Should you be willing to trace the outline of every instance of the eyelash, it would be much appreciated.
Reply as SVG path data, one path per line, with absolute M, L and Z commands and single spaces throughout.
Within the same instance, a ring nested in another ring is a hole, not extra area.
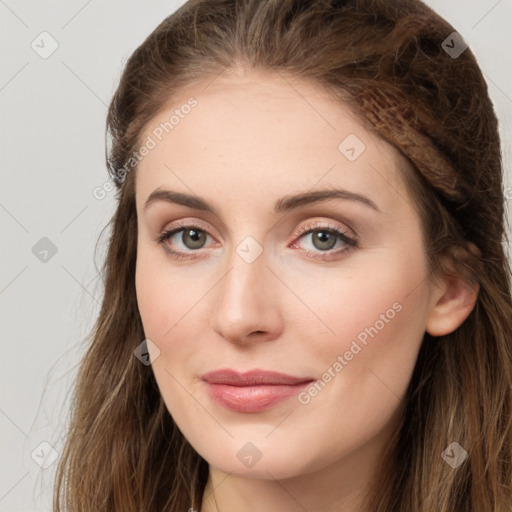
M 316 231 L 321 231 L 336 235 L 339 239 L 348 246 L 341 250 L 330 249 L 325 251 L 316 250 L 303 250 L 309 255 L 316 259 L 325 260 L 330 259 L 337 255 L 346 254 L 358 248 L 358 240 L 339 229 L 333 226 L 315 224 L 314 226 L 306 226 L 301 229 L 293 236 L 299 239 Z M 189 255 L 181 251 L 173 251 L 165 242 L 174 235 L 186 229 L 192 229 L 207 233 L 204 229 L 197 225 L 185 223 L 179 223 L 170 229 L 166 230 L 159 234 L 156 240 L 172 258 L 179 260 L 190 259 Z M 328 258 L 322 257 L 318 257 L 319 253 L 327 254 Z M 193 250 L 190 252 L 198 252 Z M 297 244 L 294 241 L 293 245 Z

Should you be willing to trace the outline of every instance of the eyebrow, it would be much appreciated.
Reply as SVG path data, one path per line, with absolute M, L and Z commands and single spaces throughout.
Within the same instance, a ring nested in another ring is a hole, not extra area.
M 360 194 L 342 189 L 327 189 L 310 192 L 305 192 L 290 196 L 286 196 L 275 202 L 274 209 L 274 213 L 279 213 L 288 211 L 314 203 L 330 199 L 338 199 L 356 201 L 380 213 L 383 213 L 372 200 L 367 197 Z M 158 201 L 162 201 L 182 205 L 197 210 L 209 212 L 219 217 L 219 215 L 215 208 L 207 202 L 199 197 L 175 191 L 157 188 L 148 197 L 144 205 L 144 210 L 147 210 L 150 205 Z

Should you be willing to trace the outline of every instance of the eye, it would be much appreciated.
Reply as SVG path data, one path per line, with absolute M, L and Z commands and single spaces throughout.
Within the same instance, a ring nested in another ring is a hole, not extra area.
M 305 248 L 305 252 L 315 258 L 324 259 L 326 256 L 330 258 L 355 249 L 359 246 L 356 238 L 350 236 L 339 228 L 333 226 L 317 224 L 313 226 L 306 226 L 301 228 L 296 235 L 299 240 L 303 239 L 310 242 L 308 247 Z M 297 247 L 297 241 L 291 247 Z
M 157 237 L 157 242 L 165 247 L 163 248 L 177 259 L 191 258 L 189 253 L 202 249 L 205 245 L 208 238 L 212 238 L 203 229 L 195 225 L 185 224 L 187 225 L 180 225 L 164 231 Z M 173 249 L 172 246 L 177 247 L 177 249 Z

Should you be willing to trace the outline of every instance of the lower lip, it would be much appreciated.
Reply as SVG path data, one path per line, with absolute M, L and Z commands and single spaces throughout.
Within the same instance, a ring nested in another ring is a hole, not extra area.
M 265 385 L 243 386 L 235 386 L 224 384 L 216 384 L 206 383 L 209 395 L 212 399 L 221 405 L 233 411 L 247 413 L 256 413 L 266 410 L 283 401 L 297 395 L 302 389 L 308 386 L 311 382 L 304 382 L 299 384 L 289 385 Z

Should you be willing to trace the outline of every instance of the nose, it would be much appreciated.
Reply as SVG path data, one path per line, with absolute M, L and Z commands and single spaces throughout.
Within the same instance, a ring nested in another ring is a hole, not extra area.
M 279 302 L 278 288 L 280 283 L 272 271 L 267 267 L 268 263 L 264 250 L 253 262 L 248 262 L 233 250 L 233 256 L 229 259 L 227 271 L 219 283 L 212 289 L 214 304 L 213 313 L 211 317 L 211 328 L 229 342 L 239 344 L 267 341 L 275 339 L 281 334 L 283 324 Z

